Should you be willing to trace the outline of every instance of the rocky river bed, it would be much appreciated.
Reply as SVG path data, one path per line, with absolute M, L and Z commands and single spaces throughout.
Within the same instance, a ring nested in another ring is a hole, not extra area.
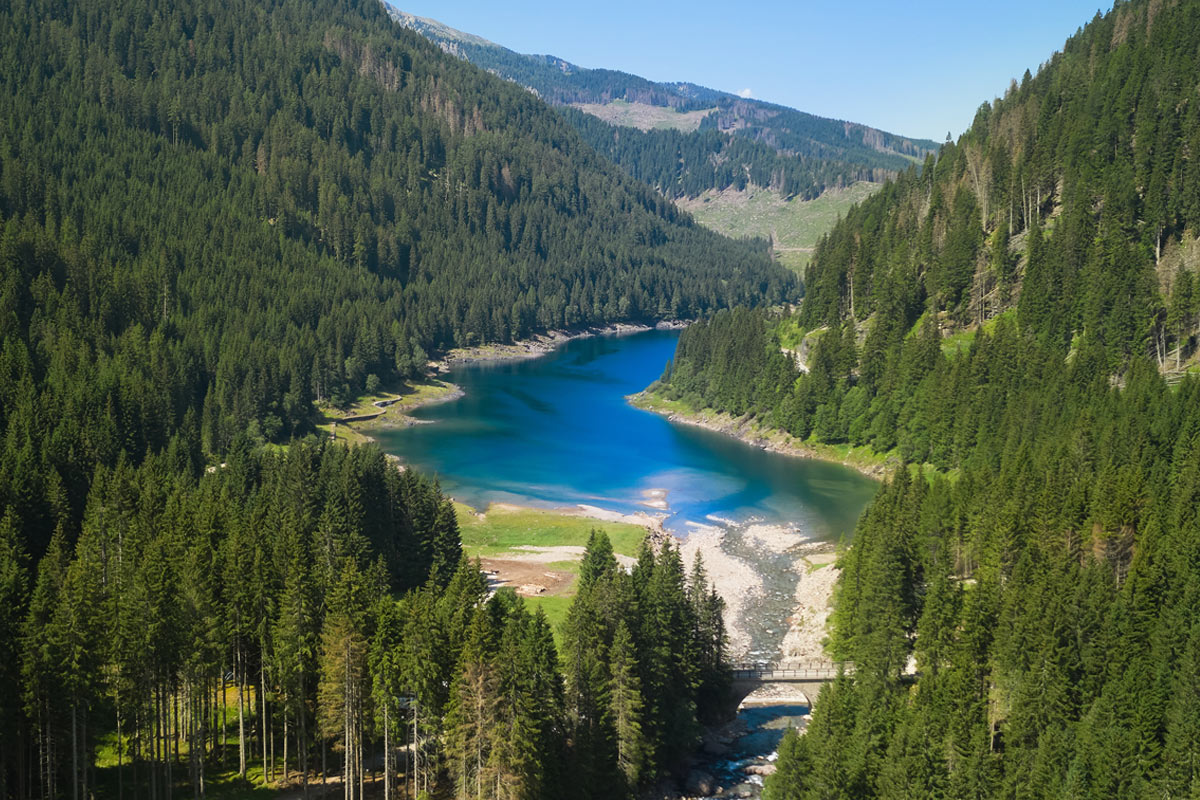
M 753 519 L 741 524 L 717 518 L 704 525 L 695 525 L 681 546 L 687 564 L 698 552 L 704 559 L 708 575 L 727 602 L 726 622 L 730 635 L 730 659 L 735 662 L 769 662 L 781 664 L 824 659 L 823 642 L 836 576 L 834 545 L 812 540 L 794 526 L 767 525 Z M 804 728 L 810 710 L 809 697 L 785 684 L 764 686 L 746 698 L 732 723 L 706 732 L 700 755 L 686 782 L 685 796 L 701 798 L 760 798 L 764 778 L 773 772 L 779 742 L 788 727 Z

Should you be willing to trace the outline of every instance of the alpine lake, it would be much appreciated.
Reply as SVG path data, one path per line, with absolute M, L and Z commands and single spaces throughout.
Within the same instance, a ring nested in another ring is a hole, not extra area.
M 673 354 L 679 331 L 655 330 L 631 334 L 577 338 L 538 358 L 457 364 L 443 378 L 461 387 L 463 396 L 415 410 L 411 415 L 418 424 L 372 431 L 384 450 L 439 480 L 444 492 L 480 511 L 496 503 L 551 509 L 589 507 L 622 514 L 644 512 L 660 516 L 664 529 L 683 539 L 702 530 L 722 529 L 721 549 L 753 568 L 762 584 L 740 615 L 751 649 L 741 657 L 770 661 L 777 653 L 795 605 L 795 557 L 776 548 L 758 546 L 752 537 L 742 535 L 751 525 L 783 526 L 805 542 L 846 542 L 878 483 L 842 465 L 769 452 L 720 433 L 676 422 L 630 405 L 626 398 L 658 379 Z M 699 767 L 714 778 L 721 796 L 757 797 L 762 778 L 744 772 L 746 765 L 769 763 L 787 726 L 802 725 L 806 706 L 766 704 L 742 709 L 727 751 L 703 760 Z

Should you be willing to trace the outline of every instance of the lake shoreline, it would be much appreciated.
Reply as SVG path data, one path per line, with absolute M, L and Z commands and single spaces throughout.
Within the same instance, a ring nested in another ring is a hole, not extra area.
M 716 516 L 693 516 L 688 528 L 672 533 L 665 528 L 673 506 L 662 483 L 658 488 L 643 488 L 639 511 L 606 508 L 602 496 L 572 504 L 524 504 L 514 506 L 558 515 L 637 525 L 647 532 L 657 549 L 669 541 L 677 546 L 688 566 L 697 555 L 703 556 L 709 579 L 727 602 L 726 623 L 730 636 L 731 659 L 768 658 L 773 661 L 819 654 L 831 587 L 808 579 L 809 562 L 800 563 L 803 557 L 834 558 L 835 544 L 807 540 L 793 524 L 741 524 Z M 352 426 L 364 439 L 390 428 L 409 427 L 428 422 L 407 415 L 415 409 L 464 396 L 463 389 L 447 380 L 451 367 L 535 360 L 577 339 L 640 334 L 655 330 L 648 326 L 623 324 L 572 332 L 558 331 L 513 345 L 458 349 L 434 363 L 439 373 L 396 400 L 367 398 L 359 404 L 361 410 L 386 412 Z M 745 425 L 730 417 L 717 426 L 705 419 L 684 419 L 638 401 L 646 392 L 629 395 L 631 406 L 737 437 L 764 450 L 835 463 L 845 462 L 808 449 L 801 452 L 774 447 L 746 436 Z M 766 603 L 773 623 L 765 638 L 760 618 Z M 786 572 L 786 587 L 778 585 L 784 574 L 764 580 L 765 572 L 779 566 Z M 882 465 L 866 471 L 860 465 L 846 464 L 874 479 L 880 475 Z M 778 702 L 778 698 L 751 698 L 751 702 Z M 680 324 L 665 324 L 657 329 L 679 328 Z M 402 468 L 402 457 L 389 456 Z M 527 553 L 514 561 L 529 561 Z M 522 579 L 518 585 L 539 583 Z M 828 568 L 821 577 L 836 574 Z M 785 633 L 790 647 L 782 646 Z
M 764 427 L 758 422 L 747 417 L 738 417 L 711 409 L 693 410 L 647 389 L 627 397 L 628 402 L 636 408 L 663 416 L 671 422 L 698 427 L 728 436 L 760 449 L 792 457 L 809 459 L 839 464 L 875 480 L 881 480 L 900 462 L 892 458 L 852 454 L 844 458 L 831 447 L 815 446 L 798 439 L 783 431 Z
M 563 329 L 551 330 L 511 344 L 488 344 L 470 347 L 452 349 L 440 358 L 429 361 L 427 366 L 435 374 L 442 374 L 459 365 L 526 360 L 543 356 L 552 352 L 570 341 L 598 336 L 622 336 L 657 330 L 681 330 L 691 323 L 686 320 L 661 320 L 652 325 L 643 323 L 615 323 L 604 326 L 595 326 L 578 329 Z
M 621 323 L 577 329 L 552 330 L 511 344 L 490 344 L 465 348 L 454 348 L 442 356 L 427 363 L 429 375 L 408 385 L 417 388 L 418 397 L 407 400 L 404 394 L 396 394 L 370 403 L 380 411 L 365 414 L 353 413 L 340 418 L 327 418 L 335 430 L 338 425 L 353 431 L 362 442 L 378 442 L 368 431 L 381 428 L 406 427 L 426 422 L 410 416 L 410 412 L 429 406 L 452 401 L 465 396 L 465 391 L 456 384 L 438 378 L 456 366 L 475 364 L 512 362 L 538 358 L 549 354 L 571 341 L 599 336 L 625 336 L 657 330 L 681 330 L 691 323 L 687 320 L 662 320 L 652 325 L 637 323 Z M 402 463 L 398 457 L 390 456 L 395 461 Z M 353 444 L 356 438 L 349 437 Z

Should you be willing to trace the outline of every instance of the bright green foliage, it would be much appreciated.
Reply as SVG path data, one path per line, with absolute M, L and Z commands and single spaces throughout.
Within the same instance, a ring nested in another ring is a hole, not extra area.
M 1135 354 L 1152 355 L 1163 365 L 1171 348 L 1190 349 L 1200 321 L 1178 311 L 1168 319 L 1161 309 L 1189 305 L 1187 280 L 1163 287 L 1154 270 L 1175 242 L 1193 240 L 1200 224 L 1200 110 L 1191 95 L 1191 78 L 1200 68 L 1200 58 L 1190 44 L 1198 36 L 1196 8 L 1188 1 L 1161 10 L 1156 2 L 1127 2 L 1079 31 L 1035 76 L 1028 75 L 996 101 L 981 106 L 968 132 L 864 202 L 819 245 L 805 276 L 807 295 L 800 319 L 807 329 L 836 322 L 851 308 L 859 321 L 873 313 L 894 314 L 889 307 L 901 294 L 915 295 L 901 322 L 909 326 L 925 307 L 963 323 L 980 323 L 1012 304 L 1012 290 L 1018 285 L 1021 325 L 1054 348 L 1066 350 L 1076 336 L 1103 350 L 1111 367 Z
M 811 765 L 807 750 L 807 739 L 797 734 L 796 729 L 788 729 L 781 740 L 778 750 L 778 770 L 764 785 L 763 800 L 801 800 Z
M 616 750 L 616 766 L 623 779 L 625 792 L 631 792 L 639 785 L 648 759 L 648 746 L 642 730 L 643 713 L 645 705 L 641 691 L 635 651 L 629 629 L 622 619 L 616 630 L 610 653 L 611 673 L 609 694 L 613 732 Z
M 0 797 L 204 796 L 217 772 L 273 783 L 341 773 L 346 797 L 357 796 L 387 734 L 391 763 L 419 793 L 492 795 L 560 797 L 571 738 L 549 624 L 506 595 L 485 604 L 487 580 L 463 557 L 455 510 L 433 481 L 394 467 L 376 447 L 345 449 L 309 439 L 314 401 L 342 401 L 424 371 L 428 354 L 457 345 L 513 340 L 543 329 L 701 314 L 719 307 L 789 300 L 797 281 L 771 262 L 762 243 L 733 242 L 696 226 L 660 196 L 601 159 L 557 114 L 529 94 L 446 54 L 391 21 L 380 3 L 366 1 L 181 2 L 20 0 L 0 7 L 0 639 L 8 698 L 0 702 Z M 637 688 L 626 666 L 621 678 L 622 736 L 636 740 Z M 661 768 L 647 747 L 643 761 L 622 760 L 623 775 L 655 776 Z M 685 693 L 654 713 L 694 718 L 694 697 Z M 640 619 L 626 623 L 639 656 Z M 478 756 L 470 770 L 459 770 L 464 751 Z
M 434 486 L 416 475 L 398 472 L 376 453 L 297 441 L 284 456 L 255 451 L 232 454 L 224 470 L 169 479 L 166 457 L 150 457 L 140 466 L 97 471 L 85 509 L 83 530 L 72 551 L 60 532 L 40 562 L 20 645 L 25 712 L 13 729 L 30 731 L 15 752 L 45 759 L 42 773 L 24 777 L 52 794 L 95 785 L 91 754 L 100 735 L 110 736 L 124 768 L 113 778 L 163 783 L 186 773 L 197 788 L 206 769 L 215 769 L 218 737 L 232 740 L 237 766 L 279 743 L 283 729 L 305 746 L 289 750 L 286 768 L 313 767 L 318 730 L 355 764 L 372 723 L 367 648 L 375 632 L 376 600 L 388 587 L 401 592 L 426 579 L 436 558 L 457 558 L 457 546 L 448 547 L 437 517 L 414 519 L 413 508 L 446 504 Z M 2 572 L 7 596 L 20 598 L 20 573 Z M 356 492 L 378 486 L 383 500 L 366 506 L 355 499 Z M 215 698 L 224 692 L 234 705 L 233 718 Z M 184 744 L 183 764 L 174 762 L 175 741 Z M 316 578 L 326 558 L 332 559 L 328 578 Z M 5 551 L 5 563 L 20 564 L 20 553 Z M 386 659 L 377 659 L 380 681 L 385 677 Z M 394 637 L 395 619 L 382 628 Z M 11 515 L 1 532 L 14 532 Z
M 475 608 L 465 641 L 446 717 L 448 766 L 454 779 L 456 796 L 519 799 L 563 796 L 565 741 L 562 682 L 551 632 L 541 613 L 531 615 L 519 598 L 507 590 Z
M 1197 619 L 1197 522 L 1200 384 L 1189 379 L 1172 391 L 1146 362 L 1135 362 L 1118 389 L 1083 358 L 1068 365 L 1027 338 L 1001 328 L 956 358 L 985 383 L 958 396 L 976 398 L 969 439 L 959 438 L 964 419 L 951 415 L 945 434 L 970 443 L 959 461 L 956 482 L 897 471 L 862 518 L 838 583 L 831 648 L 857 665 L 853 678 L 833 684 L 818 704 L 807 750 L 812 768 L 787 766 L 804 790 L 798 797 L 1143 796 L 1159 785 L 1182 797 L 1197 787 L 1186 711 L 1195 697 L 1192 643 Z M 920 678 L 905 676 L 911 662 Z
M 728 350 L 775 356 L 768 323 L 737 312 L 719 314 L 685 334 L 661 390 L 738 413 L 749 411 L 799 436 L 863 444 L 951 474 L 902 468 L 885 484 L 861 520 L 837 588 L 831 647 L 857 669 L 822 693 L 803 751 L 782 756 L 771 791 L 786 797 L 1190 797 L 1198 794 L 1194 724 L 1186 721 L 1195 701 L 1200 482 L 1200 382 L 1188 378 L 1171 387 L 1161 375 L 1192 354 L 1196 334 L 1194 272 L 1159 269 L 1156 260 L 1173 242 L 1189 240 L 1200 224 L 1197 107 L 1193 95 L 1200 7 L 1194 2 L 1162 3 L 1124 2 L 1079 32 L 1047 66 L 980 111 L 964 138 L 861 205 L 819 248 L 808 274 L 808 296 L 796 324 L 807 331 L 827 327 L 805 359 L 808 372 L 790 368 L 778 386 L 757 385 L 748 400 L 733 390 Z M 940 328 L 947 320 L 977 325 L 969 344 L 942 352 Z

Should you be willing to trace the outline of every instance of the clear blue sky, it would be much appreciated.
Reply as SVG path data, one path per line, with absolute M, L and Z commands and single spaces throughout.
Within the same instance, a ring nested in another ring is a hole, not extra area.
M 956 137 L 969 125 L 979 104 L 1002 94 L 1012 78 L 1019 78 L 1027 67 L 1032 72 L 1098 11 L 1109 10 L 1112 0 L 1013 0 L 997 4 L 966 0 L 823 2 L 811 0 L 731 2 L 700 0 L 612 0 L 602 3 L 561 0 L 392 0 L 401 9 L 483 37 L 522 53 L 550 53 L 582 66 L 619 69 L 659 81 L 683 80 L 735 93 L 748 89 L 751 96 L 824 116 L 860 122 L 896 133 L 941 141 L 949 131 Z

